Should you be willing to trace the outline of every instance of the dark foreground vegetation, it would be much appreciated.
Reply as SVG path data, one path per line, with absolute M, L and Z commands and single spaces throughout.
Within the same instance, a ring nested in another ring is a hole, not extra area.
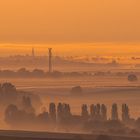
M 38 132 L 33 132 L 17 131 L 1 131 L 0 134 L 0 139 L 3 140 L 139 140 L 140 138 L 140 137 L 127 137 L 121 136 L 105 135 L 100 135 L 94 134 L 96 135 L 86 134 L 78 134 L 62 133 L 54 133 Z
M 135 119 L 131 116 L 129 107 L 126 103 L 122 104 L 121 111 L 119 109 L 116 103 L 112 104 L 111 110 L 104 104 L 89 104 L 91 105 L 83 104 L 81 107 L 81 113 L 78 115 L 73 114 L 70 105 L 66 103 L 61 102 L 57 104 L 53 103 L 50 103 L 47 108 L 41 105 L 41 101 L 39 97 L 33 94 L 26 93 L 17 90 L 15 86 L 10 83 L 4 83 L 0 85 L 0 98 L 1 100 L 0 105 L 1 109 L 4 104 L 4 122 L 8 125 L 10 129 L 17 130 L 28 130 L 28 131 L 32 130 L 36 131 L 63 132 L 67 133 L 66 136 L 72 136 L 74 137 L 65 137 L 65 139 L 69 138 L 70 139 L 83 139 L 84 135 L 77 135 L 68 134 L 69 133 L 77 132 L 80 133 L 87 133 L 92 135 L 88 135 L 92 137 L 94 136 L 93 140 L 102 140 L 103 136 L 95 137 L 95 134 L 114 135 L 116 136 L 113 140 L 130 140 L 126 137 L 134 138 L 131 140 L 135 140 L 135 137 L 140 137 L 140 118 Z M 37 133 L 32 133 L 29 135 L 24 135 L 21 133 L 17 132 L 13 135 L 15 139 L 22 136 L 22 138 L 26 136 L 26 137 L 31 136 L 36 138 L 36 135 L 31 135 Z M 81 92 L 81 87 L 74 87 L 71 92 Z M 0 135 L 8 137 L 12 140 L 11 135 L 11 131 L 9 136 L 7 133 L 0 133 Z M 103 140 L 112 140 L 112 138 L 105 135 Z M 37 111 L 39 107 L 43 107 L 41 111 Z M 111 117 L 109 119 L 108 114 L 111 113 Z M 60 137 L 50 137 L 56 139 Z M 121 118 L 119 113 L 119 112 L 121 112 Z M 1 136 L 2 140 L 5 138 Z M 123 136 L 122 138 L 118 136 Z M 42 137 L 40 138 L 38 139 L 43 139 Z
M 129 111 L 129 108 L 127 104 L 123 104 L 122 107 L 122 116 L 123 117 L 119 118 L 118 108 L 117 104 L 113 104 L 112 106 L 111 113 L 111 118 L 108 118 L 107 113 L 108 109 L 107 109 L 106 105 L 102 104 L 90 105 L 90 108 L 85 104 L 82 105 L 81 109 L 81 113 L 80 115 L 76 115 L 71 112 L 71 108 L 69 104 L 64 103 L 60 103 L 57 105 L 54 103 L 50 103 L 48 112 L 45 108 L 41 113 L 37 113 L 35 109 L 33 107 L 31 101 L 29 97 L 23 97 L 23 99 L 22 104 L 23 108 L 20 108 L 20 107 L 13 104 L 8 105 L 5 111 L 5 122 L 13 129 L 30 130 L 34 130 L 38 131 L 38 130 L 54 132 L 64 132 L 68 133 L 75 132 L 79 132 L 95 134 L 97 133 L 110 134 L 128 136 L 140 136 L 140 118 L 136 119 L 131 118 Z
M 15 86 L 10 83 L 3 83 L 5 84 L 1 84 L 0 89 L 1 103 L 7 102 L 6 106 L 4 110 L 4 120 L 10 128 L 14 129 L 27 130 L 36 130 L 36 131 L 40 130 L 54 132 L 58 132 L 56 131 L 63 132 L 83 132 L 96 134 L 97 133 L 110 134 L 119 135 L 140 136 L 140 118 L 135 119 L 131 117 L 130 112 L 129 106 L 126 104 L 122 104 L 121 111 L 121 117 L 119 117 L 119 112 L 120 112 L 116 103 L 112 104 L 111 110 L 109 110 L 105 104 L 90 104 L 92 105 L 83 104 L 81 107 L 81 113 L 78 115 L 73 114 L 72 111 L 71 107 L 69 104 L 60 102 L 61 103 L 56 104 L 54 103 L 50 103 L 48 107 L 44 106 L 42 106 L 42 111 L 38 111 L 39 105 L 39 103 L 36 107 L 33 102 L 35 100 L 34 96 L 38 99 L 36 99 L 36 105 L 39 101 L 42 102 L 34 95 L 30 96 L 30 94 L 21 94 L 19 99 L 19 92 L 17 91 Z M 76 87 L 71 90 L 74 92 L 81 92 L 80 87 Z M 110 118 L 109 119 L 108 114 L 112 113 Z
M 15 86 L 12 84 L 7 82 L 5 83 L 0 84 L 0 107 L 1 111 L 8 105 L 13 103 L 17 105 L 18 107 L 21 104 L 25 105 L 24 104 L 24 103 L 25 100 L 23 99 L 32 100 L 32 103 L 34 107 L 38 107 L 41 106 L 42 102 L 41 104 L 41 100 L 39 96 L 33 93 L 21 91 L 17 90 Z

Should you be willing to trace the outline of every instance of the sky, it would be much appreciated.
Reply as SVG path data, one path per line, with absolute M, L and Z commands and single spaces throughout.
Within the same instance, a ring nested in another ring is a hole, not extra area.
M 48 46 L 53 44 L 55 49 L 56 47 L 59 51 L 71 53 L 65 47 L 69 47 L 73 48 L 71 52 L 73 52 L 75 48 L 81 49 L 80 45 L 86 48 L 90 46 L 90 50 L 85 53 L 91 53 L 91 44 L 94 44 L 92 50 L 98 54 L 97 51 L 103 47 L 107 49 L 106 44 L 112 44 L 112 51 L 114 51 L 113 47 L 117 47 L 119 43 L 118 49 L 121 49 L 123 47 L 122 51 L 130 53 L 131 48 L 135 48 L 134 45 L 126 45 L 129 44 L 135 44 L 137 49 L 140 43 L 140 7 L 140 0 L 76 0 L 1 0 L 0 5 L 0 49 L 4 52 L 11 53 L 9 52 L 15 53 L 16 50 L 21 51 L 21 49 L 25 52 L 25 46 L 28 50 L 33 45 L 38 44 L 38 49 L 45 45 Z M 102 44 L 102 47 L 96 46 L 95 44 Z M 4 47 L 8 45 L 8 47 Z M 140 48 L 139 51 L 140 54 Z

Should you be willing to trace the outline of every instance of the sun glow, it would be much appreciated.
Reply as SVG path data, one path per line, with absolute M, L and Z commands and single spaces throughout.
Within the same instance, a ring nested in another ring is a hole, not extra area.
M 31 53 L 31 49 L 34 48 L 36 52 L 37 55 L 46 55 L 48 50 L 47 49 L 51 47 L 56 55 L 67 56 L 89 56 L 139 56 L 140 50 L 140 44 L 122 44 L 104 43 L 86 43 L 80 44 L 76 43 L 78 44 L 1 44 L 0 46 L 1 56 L 18 55 L 23 55 L 29 54 Z

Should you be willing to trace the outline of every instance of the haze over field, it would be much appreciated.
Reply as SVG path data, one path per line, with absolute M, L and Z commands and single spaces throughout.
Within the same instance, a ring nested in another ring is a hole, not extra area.
M 8 131 L 0 131 L 0 139 L 7 140 L 31 140 L 44 138 L 50 140 L 56 139 L 57 140 L 120 140 L 139 140 L 140 136 L 140 68 L 140 0 L 49 0 L 1 0 L 0 5 L 0 129 L 10 130 Z M 56 133 L 48 133 L 46 132 L 58 132 Z

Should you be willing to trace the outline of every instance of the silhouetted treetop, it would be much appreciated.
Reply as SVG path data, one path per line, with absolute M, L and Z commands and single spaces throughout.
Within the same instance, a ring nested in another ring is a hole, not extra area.
M 128 81 L 129 81 L 133 82 L 138 80 L 137 76 L 135 74 L 132 74 L 128 75 Z
M 80 86 L 76 86 L 72 88 L 71 91 L 72 94 L 75 95 L 81 94 L 83 91 L 82 87 Z

